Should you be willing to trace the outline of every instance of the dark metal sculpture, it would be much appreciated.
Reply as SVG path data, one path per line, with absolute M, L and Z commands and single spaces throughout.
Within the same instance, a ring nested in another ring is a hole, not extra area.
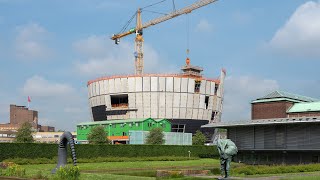
M 71 151 L 72 156 L 73 164 L 75 167 L 77 164 L 76 154 L 75 151 L 74 140 L 71 133 L 67 131 L 65 131 L 60 137 L 60 141 L 58 151 L 58 163 L 56 167 L 52 171 L 52 173 L 55 173 L 58 168 L 62 167 L 67 165 L 67 145 L 69 142 Z

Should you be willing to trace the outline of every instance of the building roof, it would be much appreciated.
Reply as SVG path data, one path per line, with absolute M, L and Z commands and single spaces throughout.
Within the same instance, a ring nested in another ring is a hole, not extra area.
M 184 78 L 199 79 L 199 77 L 188 76 L 183 74 L 143 74 L 141 75 L 121 75 L 107 76 L 103 77 L 88 81 L 87 83 L 87 87 L 88 86 L 93 83 L 96 82 L 104 80 L 114 79 L 118 78 L 122 78 L 139 77 L 173 77 Z M 205 80 L 215 82 L 216 84 L 220 84 L 220 79 L 218 78 L 209 78 L 201 77 L 201 80 Z
M 317 99 L 305 96 L 303 96 L 287 92 L 283 91 L 275 91 L 267 95 L 257 99 L 251 102 L 253 103 L 264 102 L 268 102 L 275 101 L 277 98 L 277 101 L 283 100 L 295 102 L 311 102 L 320 101 Z
M 146 120 L 155 120 L 151 118 L 142 118 L 140 119 L 133 119 L 117 120 L 109 120 L 103 121 L 87 122 L 80 123 L 76 126 L 87 125 L 95 125 L 104 124 L 108 124 L 117 123 L 115 124 L 122 123 L 137 122 L 142 122 Z
M 307 123 L 320 123 L 320 116 L 316 116 L 312 117 L 302 117 L 284 118 L 280 118 L 266 119 L 252 120 L 238 121 L 224 122 L 207 124 L 200 127 L 220 128 L 236 127 L 241 126 L 249 126 L 268 125 L 287 124 Z
M 316 102 L 312 102 L 304 103 L 297 103 L 292 106 L 287 112 L 287 113 L 291 113 L 308 112 L 313 112 L 320 111 L 320 101 Z
M 171 122 L 166 119 L 153 119 L 157 122 L 166 121 Z

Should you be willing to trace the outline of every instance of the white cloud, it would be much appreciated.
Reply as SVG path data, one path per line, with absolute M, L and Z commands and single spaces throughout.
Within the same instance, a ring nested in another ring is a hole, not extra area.
M 17 30 L 17 34 L 15 42 L 15 54 L 19 59 L 28 60 L 36 60 L 40 59 L 42 60 L 47 58 L 51 56 L 52 55 L 52 51 L 48 48 L 45 42 L 47 37 L 48 37 L 48 33 L 46 29 L 39 25 L 35 23 L 31 23 L 23 26 L 18 27 Z
M 284 26 L 277 31 L 272 39 L 269 44 L 275 51 L 280 53 L 293 56 L 312 57 L 320 57 L 320 6 L 320 2 L 309 1 L 298 7 L 294 13 L 289 19 Z
M 28 96 L 43 97 L 57 97 L 65 95 L 67 95 L 74 92 L 75 91 L 70 85 L 62 83 L 49 82 L 49 81 L 40 76 L 35 75 L 35 76 L 32 77 L 26 80 L 26 81 L 23 88 L 22 89 L 23 94 Z
M 200 21 L 196 26 L 195 30 L 198 32 L 212 32 L 213 30 L 213 25 L 209 23 L 206 19 L 201 19 Z
M 121 74 L 130 74 L 134 73 L 134 54 L 133 56 L 134 49 L 133 45 L 125 41 L 121 42 L 119 45 L 115 45 L 113 41 L 108 38 L 104 36 L 91 36 L 87 38 L 73 43 L 73 46 L 76 52 L 80 53 L 82 60 L 83 58 L 86 60 L 76 61 L 75 66 L 76 71 L 83 75 L 92 76 L 102 75 Z M 147 44 L 144 44 L 144 69 L 146 73 L 151 72 L 173 72 L 174 66 L 167 64 L 165 60 L 161 59 L 159 55 L 152 47 Z
M 31 101 L 30 105 L 31 109 L 37 110 L 39 113 L 39 121 L 41 125 L 49 125 L 57 127 L 55 129 L 73 130 L 76 128 L 76 124 L 83 122 L 90 121 L 89 113 L 88 112 L 87 93 L 84 88 L 75 89 L 69 84 L 61 82 L 50 81 L 40 76 L 36 75 L 26 80 L 26 81 L 21 89 L 21 96 L 26 99 L 27 96 L 31 96 Z
M 276 80 L 264 79 L 259 78 L 251 76 L 243 76 L 235 77 L 231 76 L 226 78 L 224 90 L 225 92 L 223 110 L 223 114 L 222 121 L 247 120 L 251 119 L 251 106 L 250 102 L 255 99 L 265 95 L 275 90 L 279 89 L 279 86 Z

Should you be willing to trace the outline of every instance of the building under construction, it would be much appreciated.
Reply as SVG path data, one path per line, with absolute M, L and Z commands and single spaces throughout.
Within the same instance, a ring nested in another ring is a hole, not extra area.
M 102 77 L 88 82 L 88 90 L 89 102 L 92 113 L 92 121 L 133 119 L 138 118 L 169 119 L 172 124 L 172 131 L 177 132 L 194 132 L 200 128 L 200 126 L 211 122 L 220 122 L 223 100 L 223 88 L 224 80 L 226 73 L 223 69 L 219 78 L 213 79 L 205 78 L 200 73 L 204 70 L 200 67 L 190 65 L 188 58 L 186 65 L 182 67 L 182 72 L 179 74 L 149 74 L 135 75 L 113 76 Z
M 193 133 L 201 127 L 199 126 L 212 122 L 220 122 L 223 98 L 223 84 L 226 73 L 223 69 L 219 78 L 213 79 L 202 77 L 203 68 L 191 65 L 188 57 L 186 63 L 181 69 L 181 73 L 175 74 L 144 74 L 143 70 L 144 58 L 143 45 L 144 41 L 143 34 L 143 30 L 147 28 L 179 16 L 184 14 L 188 14 L 199 8 L 206 6 L 217 0 L 199 0 L 190 5 L 177 10 L 174 7 L 174 11 L 168 13 L 160 17 L 151 20 L 143 24 L 141 15 L 146 9 L 163 1 L 138 9 L 119 34 L 115 34 L 110 38 L 115 41 L 115 44 L 119 44 L 121 38 L 125 37 L 131 34 L 135 34 L 135 74 L 131 75 L 126 75 L 102 77 L 88 82 L 88 90 L 89 102 L 92 113 L 92 117 L 93 121 L 133 119 L 140 118 L 167 119 L 172 122 L 172 132 L 189 132 Z M 125 31 L 131 21 L 136 15 L 136 26 L 126 31 Z

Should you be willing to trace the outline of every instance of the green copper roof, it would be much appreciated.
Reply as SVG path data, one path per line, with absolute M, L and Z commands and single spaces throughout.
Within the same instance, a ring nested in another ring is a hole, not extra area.
M 320 101 L 317 99 L 305 96 L 303 96 L 287 92 L 281 91 L 275 91 L 267 95 L 257 99 L 253 101 L 252 102 L 252 103 L 263 102 L 279 101 L 283 100 L 295 102 L 311 102 Z
M 274 98 L 272 99 L 265 99 L 255 100 L 251 102 L 254 103 L 258 103 L 265 102 L 269 102 L 284 101 L 289 101 L 298 103 L 302 102 L 300 101 L 287 98 Z
M 104 124 L 121 123 L 136 122 L 142 122 L 148 120 L 154 120 L 151 118 L 142 118 L 140 119 L 134 119 L 118 120 L 109 120 L 103 121 L 87 122 L 80 123 L 76 126 L 85 125 L 91 125 Z M 163 120 L 162 118 L 161 120 Z
M 292 106 L 287 112 L 289 113 L 304 112 L 311 112 L 320 111 L 320 101 L 316 102 L 304 103 L 297 103 Z

